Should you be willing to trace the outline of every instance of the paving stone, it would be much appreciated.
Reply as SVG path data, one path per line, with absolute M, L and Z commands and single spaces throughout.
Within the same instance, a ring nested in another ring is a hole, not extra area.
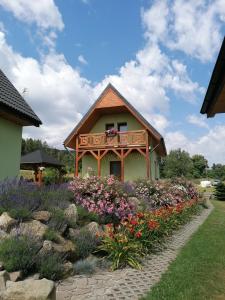
M 167 240 L 167 244 L 162 249 L 161 253 L 149 255 L 143 262 L 143 268 L 141 271 L 132 269 L 128 267 L 126 269 L 118 270 L 111 272 L 100 272 L 89 277 L 75 275 L 59 283 L 57 290 L 56 299 L 59 300 L 132 300 L 137 300 L 144 296 L 150 289 L 153 286 L 159 281 L 162 275 L 168 268 L 170 263 L 174 260 L 181 249 L 191 237 L 191 236 L 206 219 L 214 207 L 208 202 L 209 209 L 205 209 L 202 214 L 197 216 L 189 223 L 180 228 L 174 235 Z

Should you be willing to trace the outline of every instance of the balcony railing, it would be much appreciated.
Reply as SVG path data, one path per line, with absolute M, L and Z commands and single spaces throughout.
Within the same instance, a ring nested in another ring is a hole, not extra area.
M 78 147 L 81 148 L 85 149 L 96 148 L 96 149 L 101 148 L 106 148 L 119 147 L 123 148 L 128 147 L 135 147 L 146 146 L 147 138 L 147 132 L 144 130 L 137 130 L 135 131 L 130 131 L 118 132 L 116 135 L 112 136 L 108 136 L 104 133 L 82 134 L 79 135 L 78 140 Z

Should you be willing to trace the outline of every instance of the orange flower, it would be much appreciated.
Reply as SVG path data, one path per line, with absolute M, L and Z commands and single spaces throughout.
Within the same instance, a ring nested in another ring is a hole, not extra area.
M 148 223 L 148 228 L 152 230 L 153 230 L 159 227 L 159 223 L 158 222 L 154 220 L 150 220 Z

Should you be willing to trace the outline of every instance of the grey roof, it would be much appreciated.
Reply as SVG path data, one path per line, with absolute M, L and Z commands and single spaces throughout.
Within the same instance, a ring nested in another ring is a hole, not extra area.
M 0 106 L 3 110 L 5 109 L 11 113 L 12 114 L 18 116 L 18 115 L 23 119 L 27 121 L 32 125 L 38 126 L 42 124 L 41 120 L 37 116 L 32 109 L 24 99 L 13 85 L 5 75 L 0 68 Z
M 37 165 L 37 166 L 56 167 L 60 167 L 64 166 L 60 161 L 49 155 L 44 151 L 42 150 L 38 150 L 31 152 L 21 157 L 21 168 L 25 168 L 26 169 L 27 167 Z
M 225 36 L 224 38 L 217 58 L 216 64 L 215 64 L 207 90 L 202 106 L 200 113 L 204 114 L 206 113 L 208 117 L 214 116 L 210 114 L 211 109 L 212 109 L 215 104 L 216 103 L 218 94 L 220 93 L 225 83 Z
M 86 120 L 89 116 L 93 109 L 101 98 L 104 93 L 108 88 L 112 88 L 126 104 L 141 120 L 146 126 L 161 143 L 163 148 L 166 154 L 166 149 L 164 139 L 160 133 L 141 115 L 127 99 L 122 95 L 120 93 L 111 83 L 109 83 L 97 99 L 92 105 L 85 115 L 84 116 L 78 123 L 72 131 L 64 142 L 64 146 L 67 143 L 76 132 L 79 128 Z

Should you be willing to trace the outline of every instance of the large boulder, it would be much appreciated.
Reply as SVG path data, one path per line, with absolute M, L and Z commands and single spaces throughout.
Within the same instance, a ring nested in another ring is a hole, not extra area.
M 46 211 L 37 211 L 32 214 L 33 219 L 39 221 L 44 222 L 48 222 L 51 216 L 50 212 Z
M 94 236 L 95 236 L 102 233 L 103 232 L 102 228 L 98 223 L 93 221 L 94 222 L 91 222 L 84 227 L 87 230 Z
M 53 252 L 55 252 L 61 255 L 65 258 L 73 259 L 77 258 L 76 249 L 76 248 L 73 242 L 69 240 L 64 239 L 63 243 L 58 244 L 51 241 L 45 240 L 43 243 L 43 245 L 39 253 L 40 255 L 44 253 Z
M 68 237 L 73 240 L 75 237 L 76 239 L 77 234 L 78 235 L 80 231 L 79 229 L 69 228 L 68 231 Z
M 3 230 L 0 229 L 0 241 L 10 236 L 8 235 L 10 234 L 8 234 Z
M 27 279 L 27 280 L 16 282 L 7 281 L 6 286 L 6 290 L 1 293 L 0 294 L 0 299 L 5 300 L 55 300 L 56 298 L 56 293 L 55 286 L 54 282 L 46 279 L 38 280 L 31 279 Z
M 78 213 L 77 208 L 75 204 L 71 204 L 64 210 L 64 214 L 66 218 L 70 221 L 74 223 L 76 223 L 78 219 Z
M 43 239 L 44 234 L 47 228 L 47 226 L 39 221 L 35 220 L 31 220 L 33 221 L 22 223 L 21 222 L 18 228 L 14 228 L 11 232 L 12 235 L 17 235 L 18 233 L 24 235 L 29 235 L 35 238 L 39 239 Z
M 15 282 L 22 279 L 23 275 L 22 277 L 22 271 L 17 271 L 9 273 L 10 279 L 10 280 Z
M 17 223 L 17 221 L 15 219 L 11 218 L 7 212 L 5 212 L 1 214 L 0 219 L 0 229 L 5 230 L 3 231 L 8 231 L 11 227 Z
M 7 280 L 11 279 L 9 277 L 9 273 L 8 275 L 7 271 L 1 271 L 0 274 L 0 292 L 5 290 L 6 288 L 6 284 Z M 1 300 L 1 296 L 0 298 Z

